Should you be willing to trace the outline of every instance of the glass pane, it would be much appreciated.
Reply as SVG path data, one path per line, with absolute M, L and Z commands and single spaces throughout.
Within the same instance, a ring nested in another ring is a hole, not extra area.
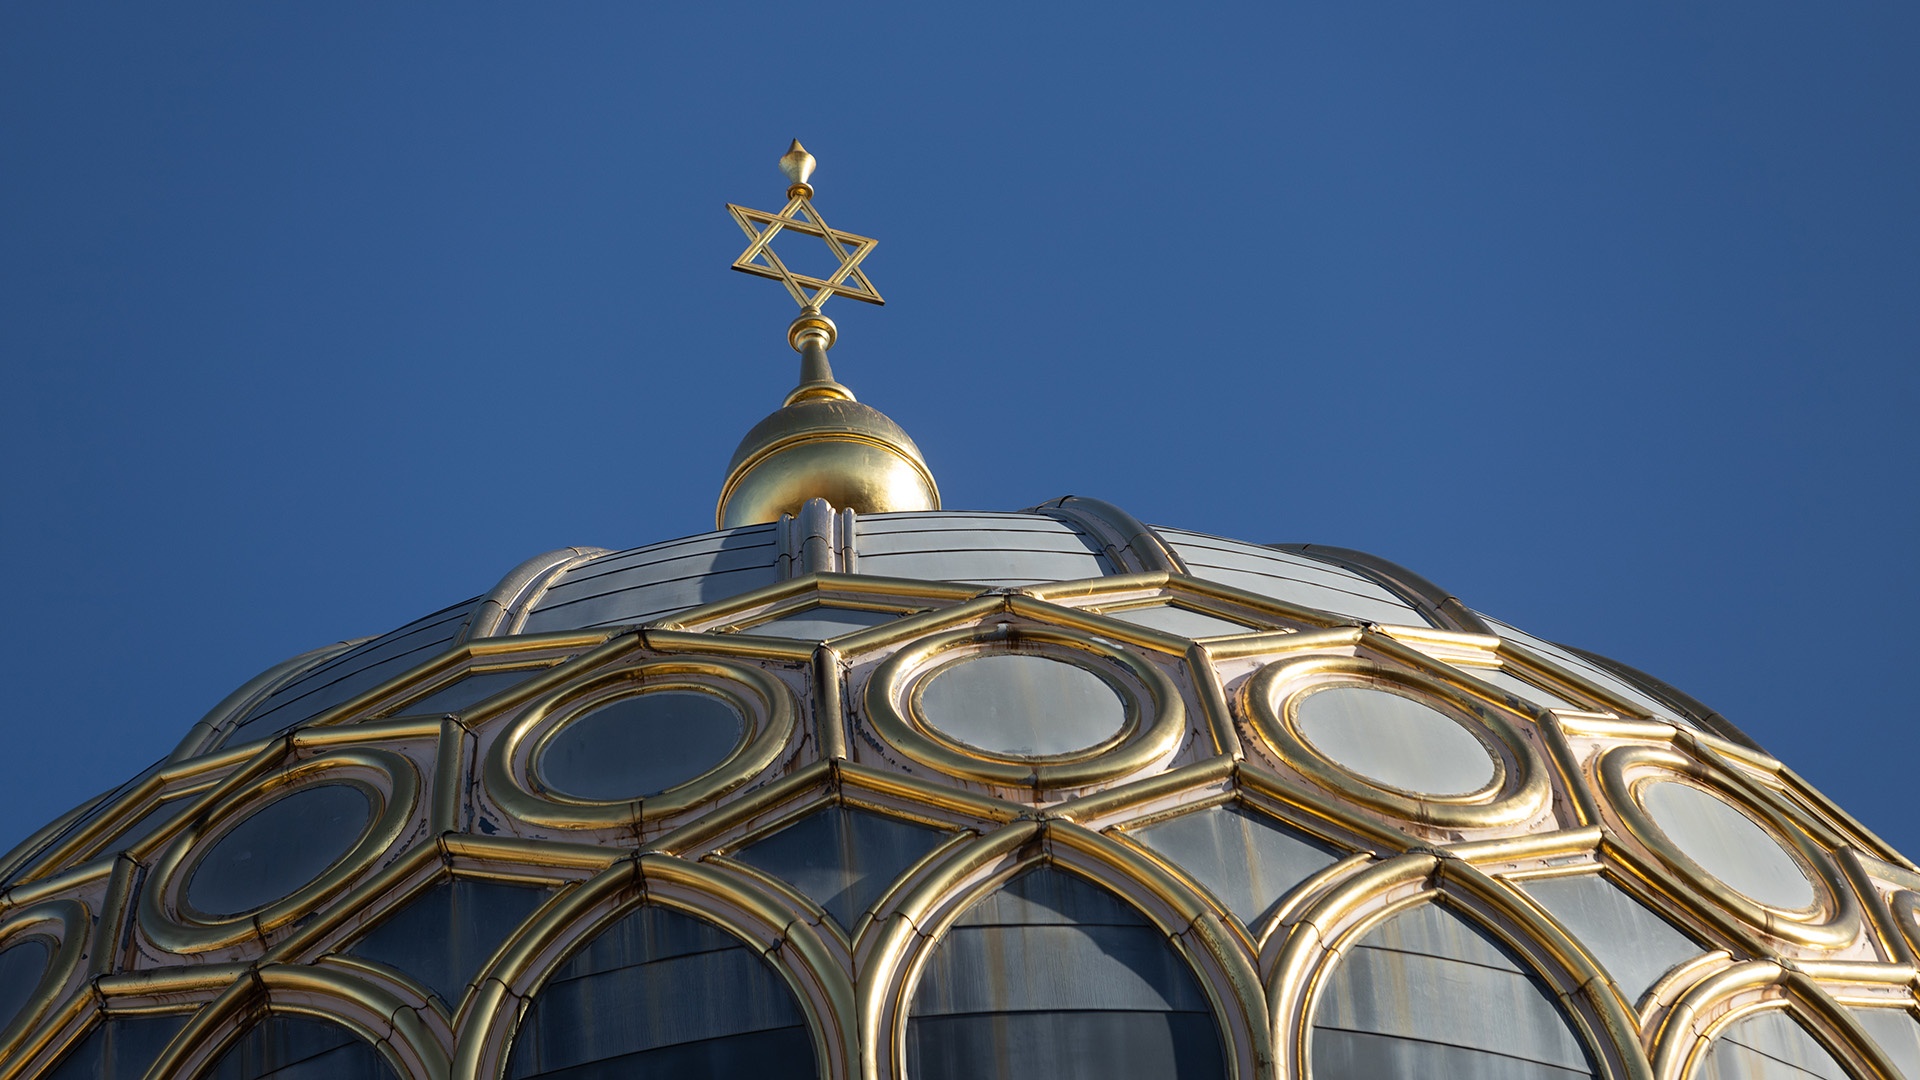
M 1108 617 L 1183 637 L 1193 638 L 1250 633 L 1252 628 L 1242 624 L 1170 604 L 1136 608 L 1103 613 Z
M 546 889 L 463 878 L 439 884 L 386 919 L 347 950 L 349 954 L 385 964 L 411 975 L 451 1009 L 457 1009 L 467 987 L 496 949 L 549 896 Z
M 46 1075 L 46 1080 L 139 1080 L 187 1021 L 187 1014 L 153 1016 L 111 1016 L 62 1059 L 56 1068 Z
M 1311 1043 L 1312 1072 L 1316 1080 L 1375 1080 L 1382 1077 L 1460 1078 L 1567 1077 L 1595 1075 L 1588 1056 L 1550 991 L 1503 946 L 1484 931 L 1437 904 L 1426 903 L 1394 916 L 1365 935 L 1333 972 L 1318 1006 Z
M 1852 1080 L 1838 1062 L 1784 1011 L 1774 1010 L 1753 1014 L 1734 1022 L 1714 1041 L 1709 1057 L 1697 1076 L 1704 1080 Z
M 746 635 L 783 637 L 811 641 L 820 641 L 879 625 L 900 618 L 900 613 L 819 606 L 791 615 L 746 628 L 738 632 Z
M 901 874 L 950 834 L 944 830 L 836 805 L 816 812 L 735 853 L 738 860 L 784 880 L 823 907 L 843 928 L 850 930 Z
M 40 935 L 32 935 L 16 941 L 0 952 L 0 1029 L 11 1023 L 27 1005 L 47 970 L 52 954 L 51 942 Z
M 614 924 L 557 969 L 534 999 L 514 1041 L 506 1074 L 514 1080 L 563 1076 L 570 1080 L 600 1080 L 651 1075 L 693 1078 L 750 1076 L 757 1080 L 798 1080 L 815 1076 L 815 1055 L 802 1015 L 783 980 L 754 949 L 709 924 L 662 908 L 643 907 Z
M 1297 704 L 1296 725 L 1301 735 L 1330 760 L 1355 773 L 1394 788 L 1419 794 L 1460 795 L 1483 789 L 1495 776 L 1495 763 L 1482 743 L 1449 715 L 1399 694 L 1357 686 L 1335 686 L 1307 693 Z
M 1291 888 L 1310 875 L 1338 860 L 1344 853 L 1330 845 L 1291 828 L 1263 814 L 1254 813 L 1234 804 L 1186 814 L 1133 831 L 1133 837 L 1183 868 L 1250 927 L 1260 921 Z
M 474 672 L 424 697 L 405 705 L 399 712 L 409 715 L 422 715 L 456 713 L 524 682 L 549 669 L 543 667 Z
M 1602 876 L 1590 874 L 1573 877 L 1538 879 L 1521 883 L 1521 888 L 1553 915 L 1607 971 L 1629 1004 L 1636 1003 L 1665 972 L 1702 952 L 1703 947 Z
M 247 1032 L 202 1075 L 207 1080 L 398 1080 L 393 1070 L 372 1046 L 337 1024 L 296 1016 L 270 1015 Z
M 195 909 L 213 916 L 233 916 L 255 911 L 294 893 L 312 881 L 349 852 L 368 828 L 373 808 L 366 794 L 359 787 L 329 782 L 302 788 L 263 807 L 220 838 L 196 865 L 186 886 L 186 899 Z
M 1851 1011 L 1887 1057 L 1893 1061 L 1907 1080 L 1920 1080 L 1920 1024 L 1911 1013 L 1904 1009 L 1888 1008 L 1856 1008 Z
M 1126 721 L 1125 705 L 1116 691 L 1092 671 L 1050 657 L 1016 654 L 989 654 L 962 660 L 936 672 L 920 685 L 920 710 L 927 723 L 954 740 L 998 755 L 1039 757 L 1064 754 L 1094 746 L 1119 733 Z
M 693 779 L 721 763 L 745 738 L 745 720 L 733 706 L 715 694 L 679 690 L 648 692 L 622 698 L 571 719 L 548 740 L 536 764 L 537 772 L 554 790 L 585 800 L 618 801 L 650 796 Z
M 981 1076 L 1066 1080 L 1111 1080 L 1220 1077 L 1226 1073 L 1217 1027 L 1195 978 L 1161 932 L 1116 896 L 1067 873 L 1044 867 L 1023 874 L 967 911 L 951 928 L 927 964 L 913 995 L 907 1035 L 908 1073 L 916 1080 L 972 1080 Z
M 1636 792 L 1640 802 L 1659 829 L 1693 862 L 1728 886 L 1758 902 L 1787 910 L 1810 907 L 1817 900 L 1813 885 L 1798 862 L 1768 832 L 1739 809 L 1716 796 L 1686 783 L 1662 780 L 1645 784 Z

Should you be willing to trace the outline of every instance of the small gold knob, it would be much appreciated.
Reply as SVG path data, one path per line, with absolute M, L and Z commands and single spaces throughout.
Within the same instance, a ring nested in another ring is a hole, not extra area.
M 796 138 L 792 142 L 790 148 L 779 160 L 780 171 L 790 180 L 789 199 L 798 197 L 811 198 L 815 191 L 808 181 L 817 164 L 816 160 Z

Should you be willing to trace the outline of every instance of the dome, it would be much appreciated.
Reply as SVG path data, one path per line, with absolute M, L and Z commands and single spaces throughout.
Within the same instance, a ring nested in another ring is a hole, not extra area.
M 780 520 L 615 550 L 568 547 L 527 560 L 486 591 L 384 634 L 295 656 L 240 687 L 188 730 L 169 759 L 51 824 L 6 857 L 0 988 L 9 1076 L 255 1078 L 301 1063 L 325 1076 L 601 1077 L 660 1069 L 677 1075 L 1158 1077 L 1643 1076 L 1914 1075 L 1920 1049 L 1911 993 L 1920 873 L 1710 709 L 1647 674 L 1506 625 L 1393 562 L 1339 547 L 1259 544 L 1144 523 L 1102 500 L 1067 497 L 1025 511 L 862 513 L 815 499 Z
M 1920 1078 L 1920 871 L 1714 711 L 1652 675 L 1508 625 L 1392 561 L 1340 547 L 1258 543 L 1143 522 L 1113 503 L 1070 495 L 1018 512 L 943 510 L 931 472 L 905 431 L 832 379 L 826 299 L 882 301 L 858 265 L 876 241 L 829 227 L 811 204 L 813 157 L 796 141 L 781 161 L 789 201 L 779 214 L 729 206 L 750 241 L 735 268 L 781 281 L 802 309 L 788 332 L 802 375 L 782 408 L 747 434 L 721 491 L 717 530 L 622 550 L 569 546 L 528 559 L 484 591 L 377 637 L 323 646 L 261 672 L 185 731 L 168 759 L 59 818 L 0 859 L 0 1080 L 396 1078 L 427 1080 L 594 1080 L 635 1075 L 776 1080 L 1601 1078 Z M 782 230 L 824 240 L 840 266 L 825 279 L 791 272 L 768 246 Z

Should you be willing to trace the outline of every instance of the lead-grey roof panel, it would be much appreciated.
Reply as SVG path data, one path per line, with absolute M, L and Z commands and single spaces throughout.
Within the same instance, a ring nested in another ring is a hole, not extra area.
M 478 598 L 444 609 L 363 644 L 324 663 L 279 690 L 255 708 L 226 741 L 233 744 L 274 734 L 307 720 L 417 666 L 452 645 Z
M 864 516 L 857 519 L 857 570 L 873 575 L 1011 586 L 1102 576 L 1114 572 L 1094 541 L 1062 520 L 1031 514 L 923 512 Z
M 1157 526 L 1154 530 L 1175 550 L 1194 576 L 1284 601 L 1376 623 L 1424 626 L 1429 622 L 1392 591 L 1352 571 L 1300 555 L 1239 541 Z
M 537 601 L 522 630 L 526 633 L 645 622 L 776 582 L 780 546 L 776 526 L 769 524 L 718 532 L 606 555 L 568 569 Z
M 1675 710 L 1610 672 L 1565 648 L 1521 630 L 1483 613 L 1479 613 L 1501 637 L 1518 643 L 1580 674 L 1589 680 L 1639 706 L 1650 715 L 1690 728 L 1696 726 L 1677 714 Z

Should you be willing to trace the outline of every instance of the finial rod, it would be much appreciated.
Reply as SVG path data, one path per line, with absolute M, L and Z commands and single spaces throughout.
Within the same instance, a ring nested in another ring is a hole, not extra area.
M 850 401 L 856 400 L 851 390 L 835 379 L 827 354 L 837 338 L 837 329 L 832 321 L 813 308 L 806 308 L 789 328 L 789 343 L 801 356 L 800 382 L 786 399 L 786 405 L 812 398 L 837 398 Z

